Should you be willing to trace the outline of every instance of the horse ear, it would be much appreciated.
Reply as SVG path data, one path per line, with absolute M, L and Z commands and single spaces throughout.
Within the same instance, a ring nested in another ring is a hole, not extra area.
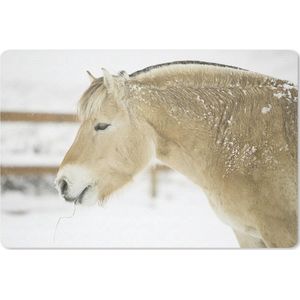
M 108 91 L 111 91 L 113 89 L 114 85 L 114 79 L 112 75 L 104 68 L 102 68 L 104 84 Z
M 93 76 L 90 71 L 86 70 L 88 71 L 86 71 L 89 77 L 90 81 L 91 82 L 92 82 L 97 78 Z
M 104 85 L 109 93 L 113 93 L 115 90 L 119 90 L 124 86 L 124 82 L 128 79 L 129 79 L 129 75 L 124 71 L 119 72 L 118 75 L 119 76 L 114 76 L 109 73 L 106 69 L 102 68 L 103 74 L 103 79 Z

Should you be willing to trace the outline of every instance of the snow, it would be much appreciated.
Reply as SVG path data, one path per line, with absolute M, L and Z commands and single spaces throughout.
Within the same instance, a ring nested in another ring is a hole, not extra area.
M 273 96 L 279 99 L 285 96 L 285 94 L 280 92 L 279 92 L 277 93 L 272 94 L 275 95 Z
M 55 195 L 31 196 L 18 192 L 9 192 L 2 195 L 2 206 L 1 235 L 4 246 L 11 248 L 46 248 L 74 247 L 87 248 L 102 247 L 106 248 L 113 247 L 177 247 L 192 248 L 196 247 L 219 248 L 236 248 L 238 244 L 230 227 L 222 223 L 214 214 L 201 190 L 176 172 L 167 172 L 161 173 L 158 188 L 158 194 L 157 198 L 151 198 L 149 192 L 149 174 L 146 172 L 137 177 L 132 184 L 114 196 L 102 207 L 97 205 L 92 207 L 76 206 L 74 218 L 61 219 L 53 242 L 55 226 L 59 218 L 72 215 L 73 206 Z
M 37 124 L 22 122 L 9 123 L 8 121 L 1 124 L 1 165 L 14 165 L 18 166 L 35 165 L 39 165 L 52 166 L 59 165 L 64 155 L 74 140 L 79 124 L 74 123 L 49 123 Z
M 271 106 L 269 103 L 267 107 L 263 107 L 261 110 L 262 113 L 265 114 L 271 111 L 272 106 Z

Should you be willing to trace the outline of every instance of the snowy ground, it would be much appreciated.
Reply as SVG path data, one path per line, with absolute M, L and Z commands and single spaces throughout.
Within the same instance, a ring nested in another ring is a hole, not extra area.
M 216 248 L 239 247 L 230 228 L 219 221 L 210 208 L 206 199 L 199 189 L 180 175 L 174 172 L 165 172 L 160 174 L 158 193 L 156 198 L 150 198 L 148 173 L 142 174 L 130 185 L 109 200 L 104 207 L 96 206 L 90 208 L 77 206 L 74 218 L 62 219 L 58 226 L 54 240 L 55 225 L 59 217 L 72 215 L 73 206 L 65 202 L 57 196 L 48 195 L 41 197 L 28 196 L 21 193 L 7 193 L 2 196 L 2 243 L 7 247 L 78 247 L 82 248 L 89 247 L 197 247 Z

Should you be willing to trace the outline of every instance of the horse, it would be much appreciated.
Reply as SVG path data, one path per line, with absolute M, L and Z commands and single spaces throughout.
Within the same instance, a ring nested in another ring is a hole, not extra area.
M 297 109 L 298 88 L 293 83 L 236 67 L 218 64 L 195 61 L 177 61 L 148 67 L 128 75 L 124 70 L 115 75 L 102 68 L 103 77 L 97 78 L 88 72 L 92 83 L 79 100 L 78 113 L 81 124 L 75 139 L 60 165 L 56 181 L 59 192 L 65 200 L 77 204 L 89 205 L 104 200 L 114 192 L 132 180 L 135 175 L 145 169 L 154 157 L 182 174 L 201 187 L 217 216 L 232 228 L 242 248 L 280 248 L 293 247 L 297 242 Z

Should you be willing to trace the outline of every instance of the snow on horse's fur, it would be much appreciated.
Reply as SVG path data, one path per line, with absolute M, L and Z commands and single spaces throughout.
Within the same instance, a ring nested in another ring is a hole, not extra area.
M 60 169 L 60 176 L 68 177 L 67 169 L 77 166 L 89 172 L 84 184 L 90 187 L 90 194 L 96 199 L 103 199 L 110 194 L 131 180 L 134 175 L 146 167 L 154 156 L 167 165 L 183 174 L 204 190 L 214 210 L 221 219 L 232 227 L 242 247 L 291 247 L 297 243 L 297 102 L 298 92 L 296 87 L 288 82 L 237 68 L 222 65 L 197 62 L 176 62 L 149 67 L 129 75 L 122 71 L 116 76 L 112 76 L 105 69 L 103 78 L 92 78 L 92 83 L 82 97 L 79 104 L 79 113 L 82 123 L 74 143 L 65 157 Z M 111 124 L 106 130 L 95 131 L 94 127 L 98 123 Z M 82 176 L 74 174 L 70 187 L 75 186 Z

